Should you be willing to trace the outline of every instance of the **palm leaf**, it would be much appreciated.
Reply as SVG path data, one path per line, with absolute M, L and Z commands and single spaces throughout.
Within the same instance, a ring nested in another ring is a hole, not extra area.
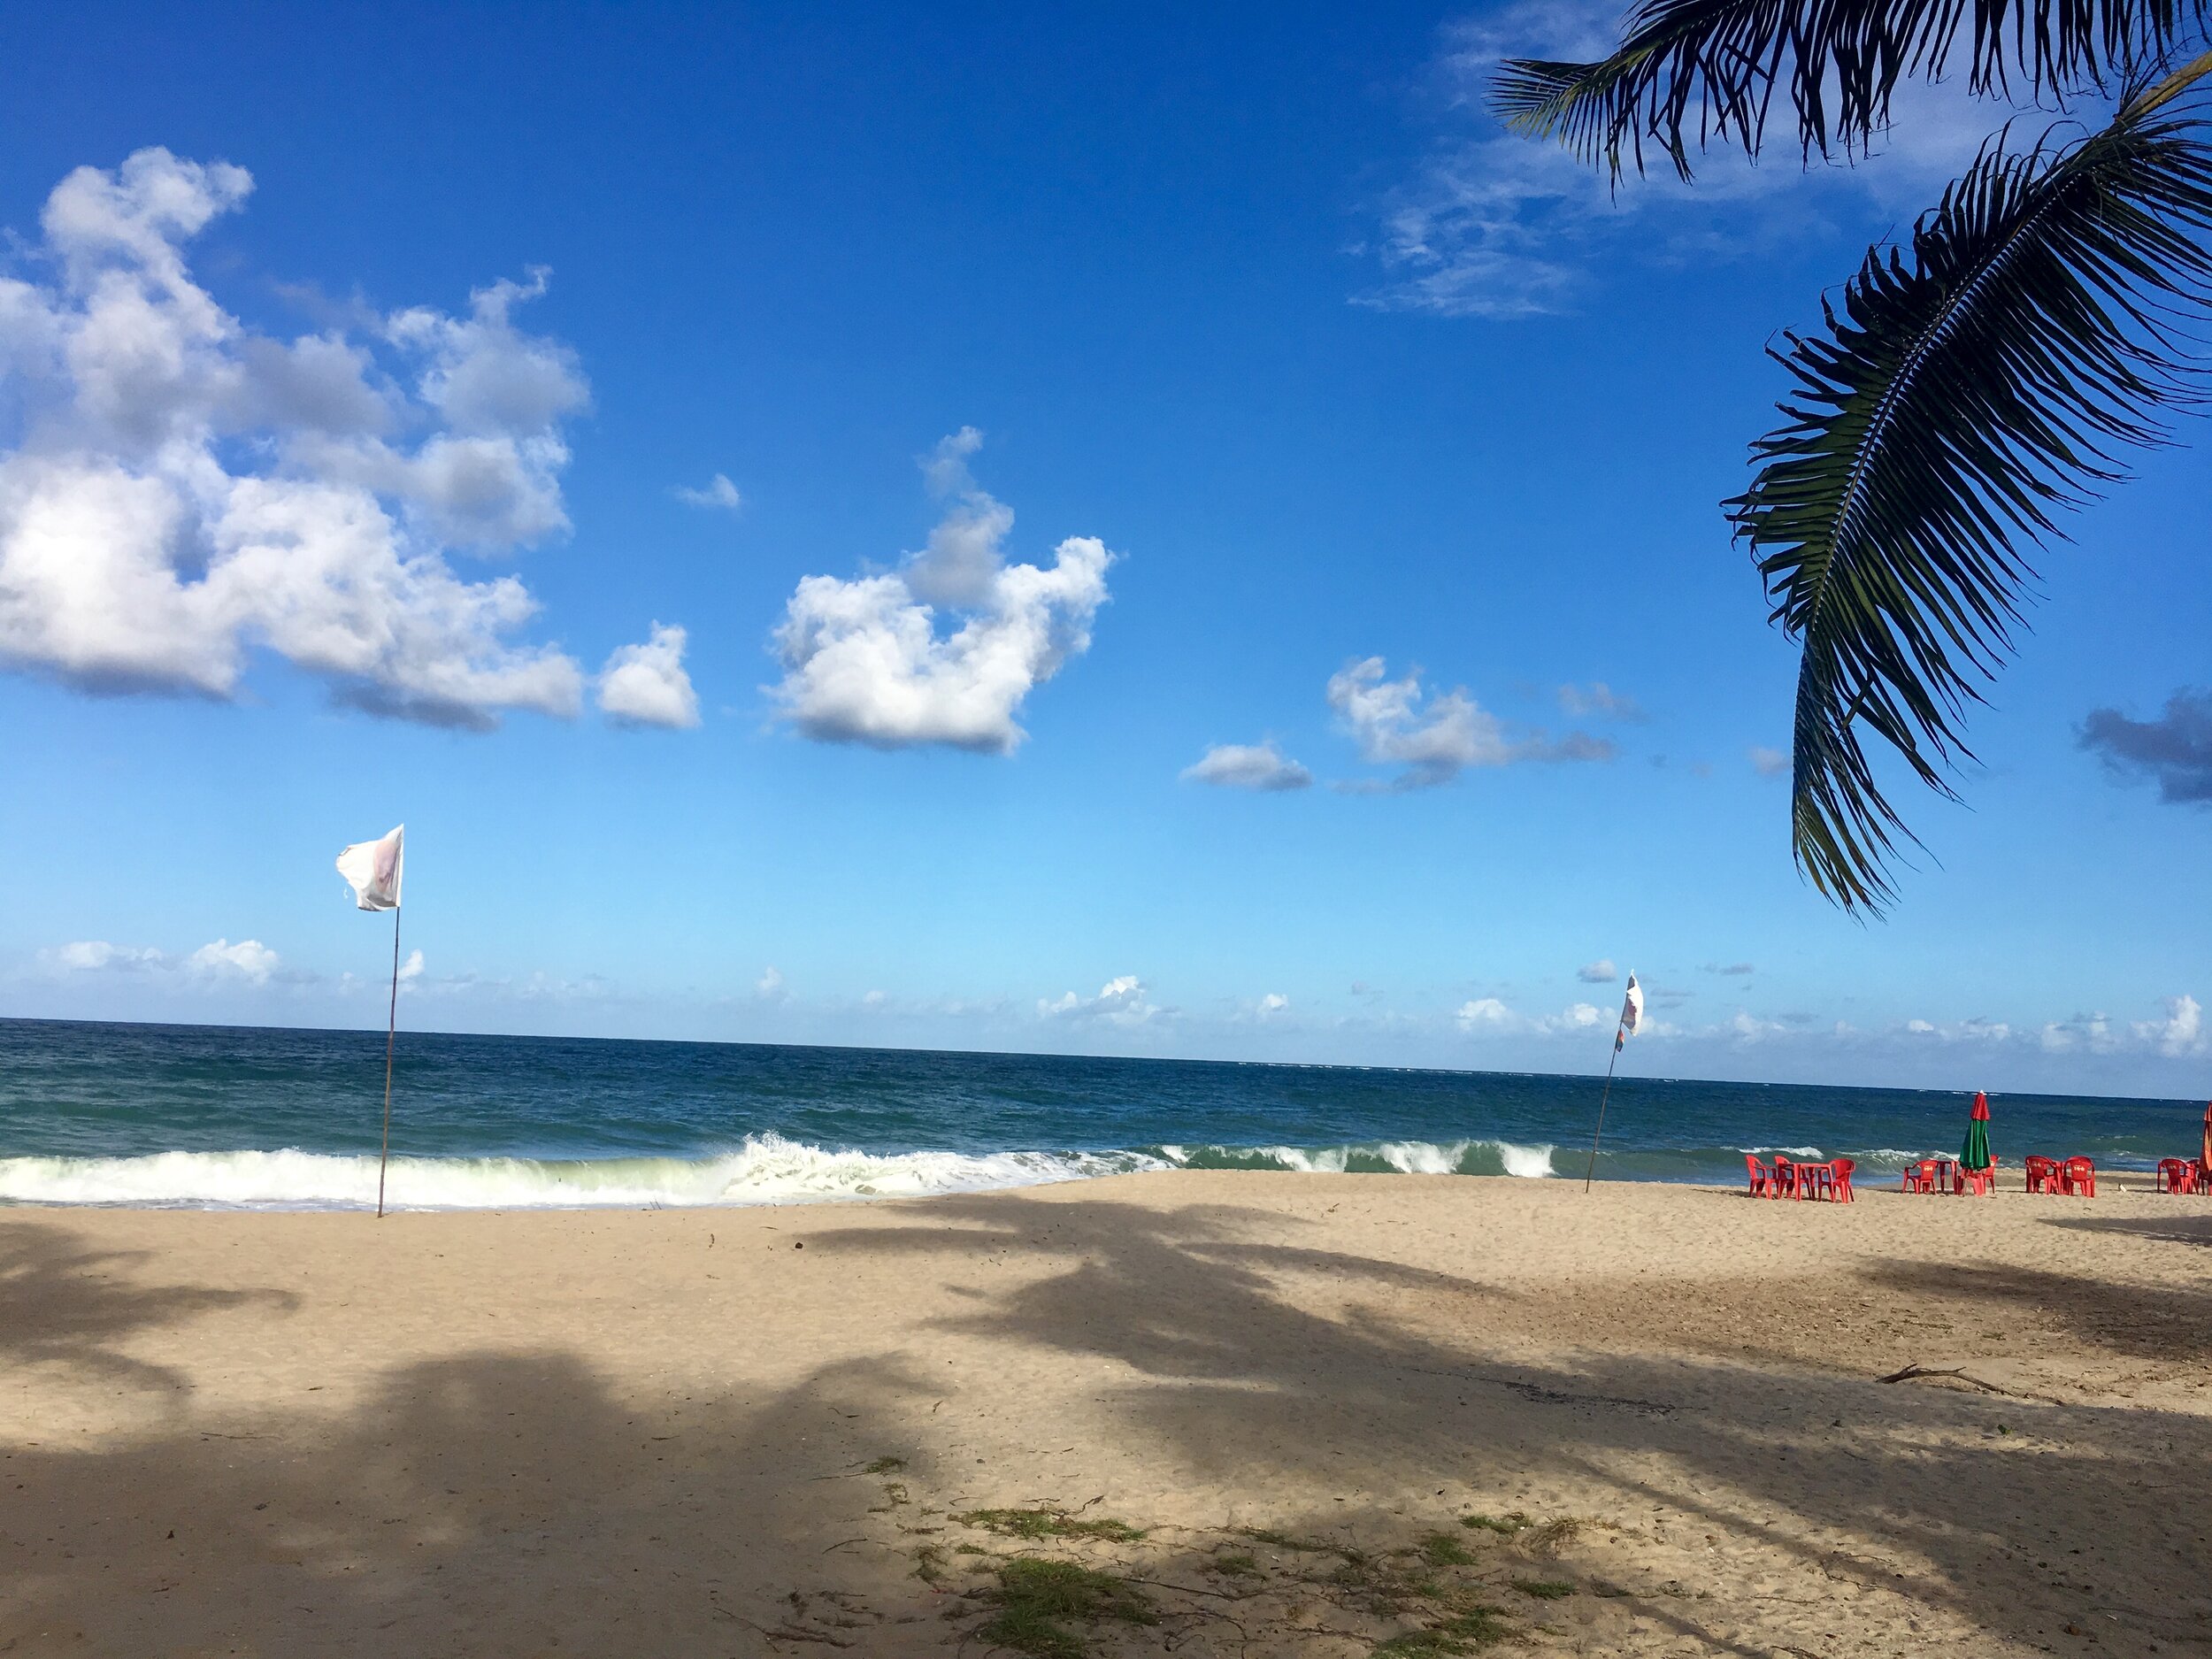
M 2198 239 L 2212 227 L 2212 153 L 2162 107 L 2212 63 L 2210 55 L 2155 89 L 2131 87 L 2109 126 L 2069 146 L 2009 150 L 2001 133 L 1913 231 L 1909 255 L 1877 246 L 1825 315 L 1826 330 L 1772 353 L 1796 382 L 1784 426 L 1755 446 L 1755 481 L 1726 508 L 1763 578 L 1777 623 L 1803 644 L 1793 736 L 1793 842 L 1798 863 L 1818 889 L 1847 910 L 1880 910 L 1894 893 L 1889 866 L 1907 828 L 1879 785 L 1862 738 L 1869 731 L 1894 750 L 1924 784 L 1950 795 L 1944 768 L 1970 755 L 1958 723 L 2008 654 L 2031 571 L 2018 551 L 2055 534 L 2054 516 L 2120 477 L 2123 452 L 2164 442 L 2163 409 L 2195 401 L 2202 385 L 2186 328 L 2212 298 L 2212 259 Z
M 1774 97 L 1781 92 L 1795 114 L 1803 152 L 1856 151 L 1887 124 L 1892 96 L 1901 78 L 1940 78 L 1961 55 L 1975 93 L 2006 95 L 2064 98 L 2160 58 L 2207 17 L 2207 0 L 1975 0 L 1970 13 L 1965 0 L 1644 0 L 1629 16 L 1620 48 L 1596 64 L 1516 58 L 1502 64 L 1492 86 L 1492 106 L 1514 131 L 1560 139 L 1586 161 L 1603 157 L 1617 180 L 1628 165 L 1642 172 L 1648 141 L 1687 179 L 1691 148 L 1729 141 L 1756 155 Z

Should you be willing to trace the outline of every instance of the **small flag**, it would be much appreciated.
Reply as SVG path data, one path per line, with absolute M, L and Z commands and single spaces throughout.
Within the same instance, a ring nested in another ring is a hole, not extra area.
M 337 857 L 336 868 L 353 890 L 358 910 L 375 911 L 400 909 L 403 856 L 403 824 L 379 840 L 347 846 Z
M 1636 976 L 1632 972 L 1628 979 L 1624 1006 L 1617 1031 L 1615 1052 L 1619 1053 L 1624 1047 L 1627 1036 L 1634 1034 L 1638 1027 L 1644 1005 L 1644 996 Z

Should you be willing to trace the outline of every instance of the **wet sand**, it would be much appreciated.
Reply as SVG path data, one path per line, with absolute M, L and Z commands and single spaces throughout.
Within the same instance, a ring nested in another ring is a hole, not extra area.
M 2212 1640 L 2212 1202 L 2110 1188 L 2098 1201 L 1932 1199 L 1867 1191 L 1854 1206 L 1768 1203 L 1711 1190 L 1504 1179 L 1177 1172 L 961 1198 L 777 1210 L 367 1216 L 18 1209 L 0 1211 L 0 1655 L 983 1654 L 1000 1572 L 1017 1556 L 1078 1560 L 1134 1582 L 1156 1623 L 1071 1626 L 1099 1654 L 1366 1655 L 1385 1639 L 1455 1627 L 1540 1652 L 1844 1655 L 2207 1652 Z M 1143 1537 L 1009 1537 L 1005 1508 L 1125 1524 Z

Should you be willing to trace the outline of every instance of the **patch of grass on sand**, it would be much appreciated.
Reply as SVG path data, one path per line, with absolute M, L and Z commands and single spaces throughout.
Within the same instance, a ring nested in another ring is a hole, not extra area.
M 887 1455 L 876 1459 L 864 1466 L 862 1472 L 870 1475 L 879 1475 L 898 1472 L 906 1468 L 905 1460 L 896 1456 Z
M 1156 1624 L 1156 1617 L 1140 1592 L 1120 1578 L 1069 1562 L 1025 1558 L 1007 1563 L 999 1571 L 999 1587 L 989 1594 L 999 1609 L 976 1632 L 986 1642 L 1044 1659 L 1079 1659 L 1087 1651 L 1084 1637 L 1069 1624 L 1091 1625 L 1107 1619 L 1138 1624 Z
M 913 1576 L 933 1586 L 942 1580 L 945 1572 L 946 1556 L 943 1548 L 934 1545 L 924 1545 L 914 1552 L 915 1568 Z
M 1089 1538 L 1112 1542 L 1132 1542 L 1145 1537 L 1146 1532 L 1111 1518 L 1082 1519 L 1049 1507 L 1009 1509 L 985 1509 L 954 1514 L 953 1520 L 1005 1536 L 1033 1540 L 1053 1538 Z
M 1289 1551 L 1312 1553 L 1332 1553 L 1333 1547 L 1323 1543 L 1300 1539 L 1273 1530 L 1256 1528 L 1241 1528 L 1240 1535 L 1255 1541 Z
M 1512 1587 L 1522 1594 L 1540 1600 L 1548 1601 L 1563 1599 L 1575 1594 L 1575 1585 L 1567 1582 L 1517 1578 L 1510 1581 Z
M 1516 1510 L 1502 1517 L 1495 1517 L 1482 1514 L 1471 1514 L 1462 1517 L 1460 1524 L 1465 1528 L 1491 1531 L 1505 1536 L 1512 1536 L 1532 1525 L 1529 1517 Z
M 1403 1633 L 1377 1645 L 1371 1652 L 1379 1659 L 1389 1655 L 1394 1659 L 1419 1659 L 1423 1656 L 1464 1655 L 1506 1640 L 1513 1632 L 1496 1617 L 1496 1609 L 1479 1606 L 1428 1629 Z
M 1455 1655 L 1468 1654 L 1506 1640 L 1512 1632 L 1486 1610 L 1460 1616 L 1436 1627 L 1405 1633 L 1378 1644 L 1371 1652 L 1379 1659 L 1389 1655 L 1394 1659 L 1424 1659 L 1429 1655 Z
M 1475 1558 L 1461 1542 L 1448 1533 L 1435 1532 L 1428 1535 L 1420 1541 L 1419 1553 L 1431 1566 L 1437 1567 L 1473 1564 Z
M 1216 1555 L 1210 1564 L 1210 1570 L 1217 1573 L 1230 1576 L 1256 1576 L 1260 1571 L 1254 1556 L 1250 1553 L 1238 1552 L 1225 1552 Z
M 1559 1517 L 1535 1526 L 1525 1541 L 1529 1547 L 1541 1553 L 1552 1553 L 1565 1546 L 1580 1533 L 1585 1525 L 1582 1520 L 1573 1517 Z

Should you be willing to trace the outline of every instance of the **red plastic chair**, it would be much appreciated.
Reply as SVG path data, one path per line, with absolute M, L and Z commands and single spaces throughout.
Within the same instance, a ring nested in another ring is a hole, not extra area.
M 2176 1158 L 2161 1159 L 2157 1167 L 2156 1191 L 2171 1194 L 2191 1194 L 2198 1190 L 2197 1171 L 2194 1161 Z
M 1831 1195 L 1835 1201 L 1847 1203 L 1855 1202 L 1851 1179 L 1855 1169 L 1855 1161 L 1849 1158 L 1837 1158 L 1828 1166 L 1832 1186 Z
M 2059 1194 L 2063 1193 L 2059 1163 L 2050 1158 L 2032 1155 L 2024 1160 L 2027 1192 L 2032 1194 Z
M 2063 1194 L 2093 1198 L 2096 1195 L 2093 1164 L 2087 1156 L 2074 1156 L 2064 1160 L 2059 1173 L 2060 1189 Z
M 1987 1196 L 1995 1191 L 1995 1179 L 1993 1167 L 1983 1170 L 1962 1170 L 1959 1176 L 1958 1191 Z
M 1773 1198 L 1778 1195 L 1774 1170 L 1760 1163 L 1754 1154 L 1745 1153 L 1748 1179 L 1747 1196 Z
M 1901 1174 L 1901 1190 L 1908 1193 L 1934 1194 L 1937 1190 L 1937 1168 L 1935 1160 L 1931 1159 L 1907 1165 Z

